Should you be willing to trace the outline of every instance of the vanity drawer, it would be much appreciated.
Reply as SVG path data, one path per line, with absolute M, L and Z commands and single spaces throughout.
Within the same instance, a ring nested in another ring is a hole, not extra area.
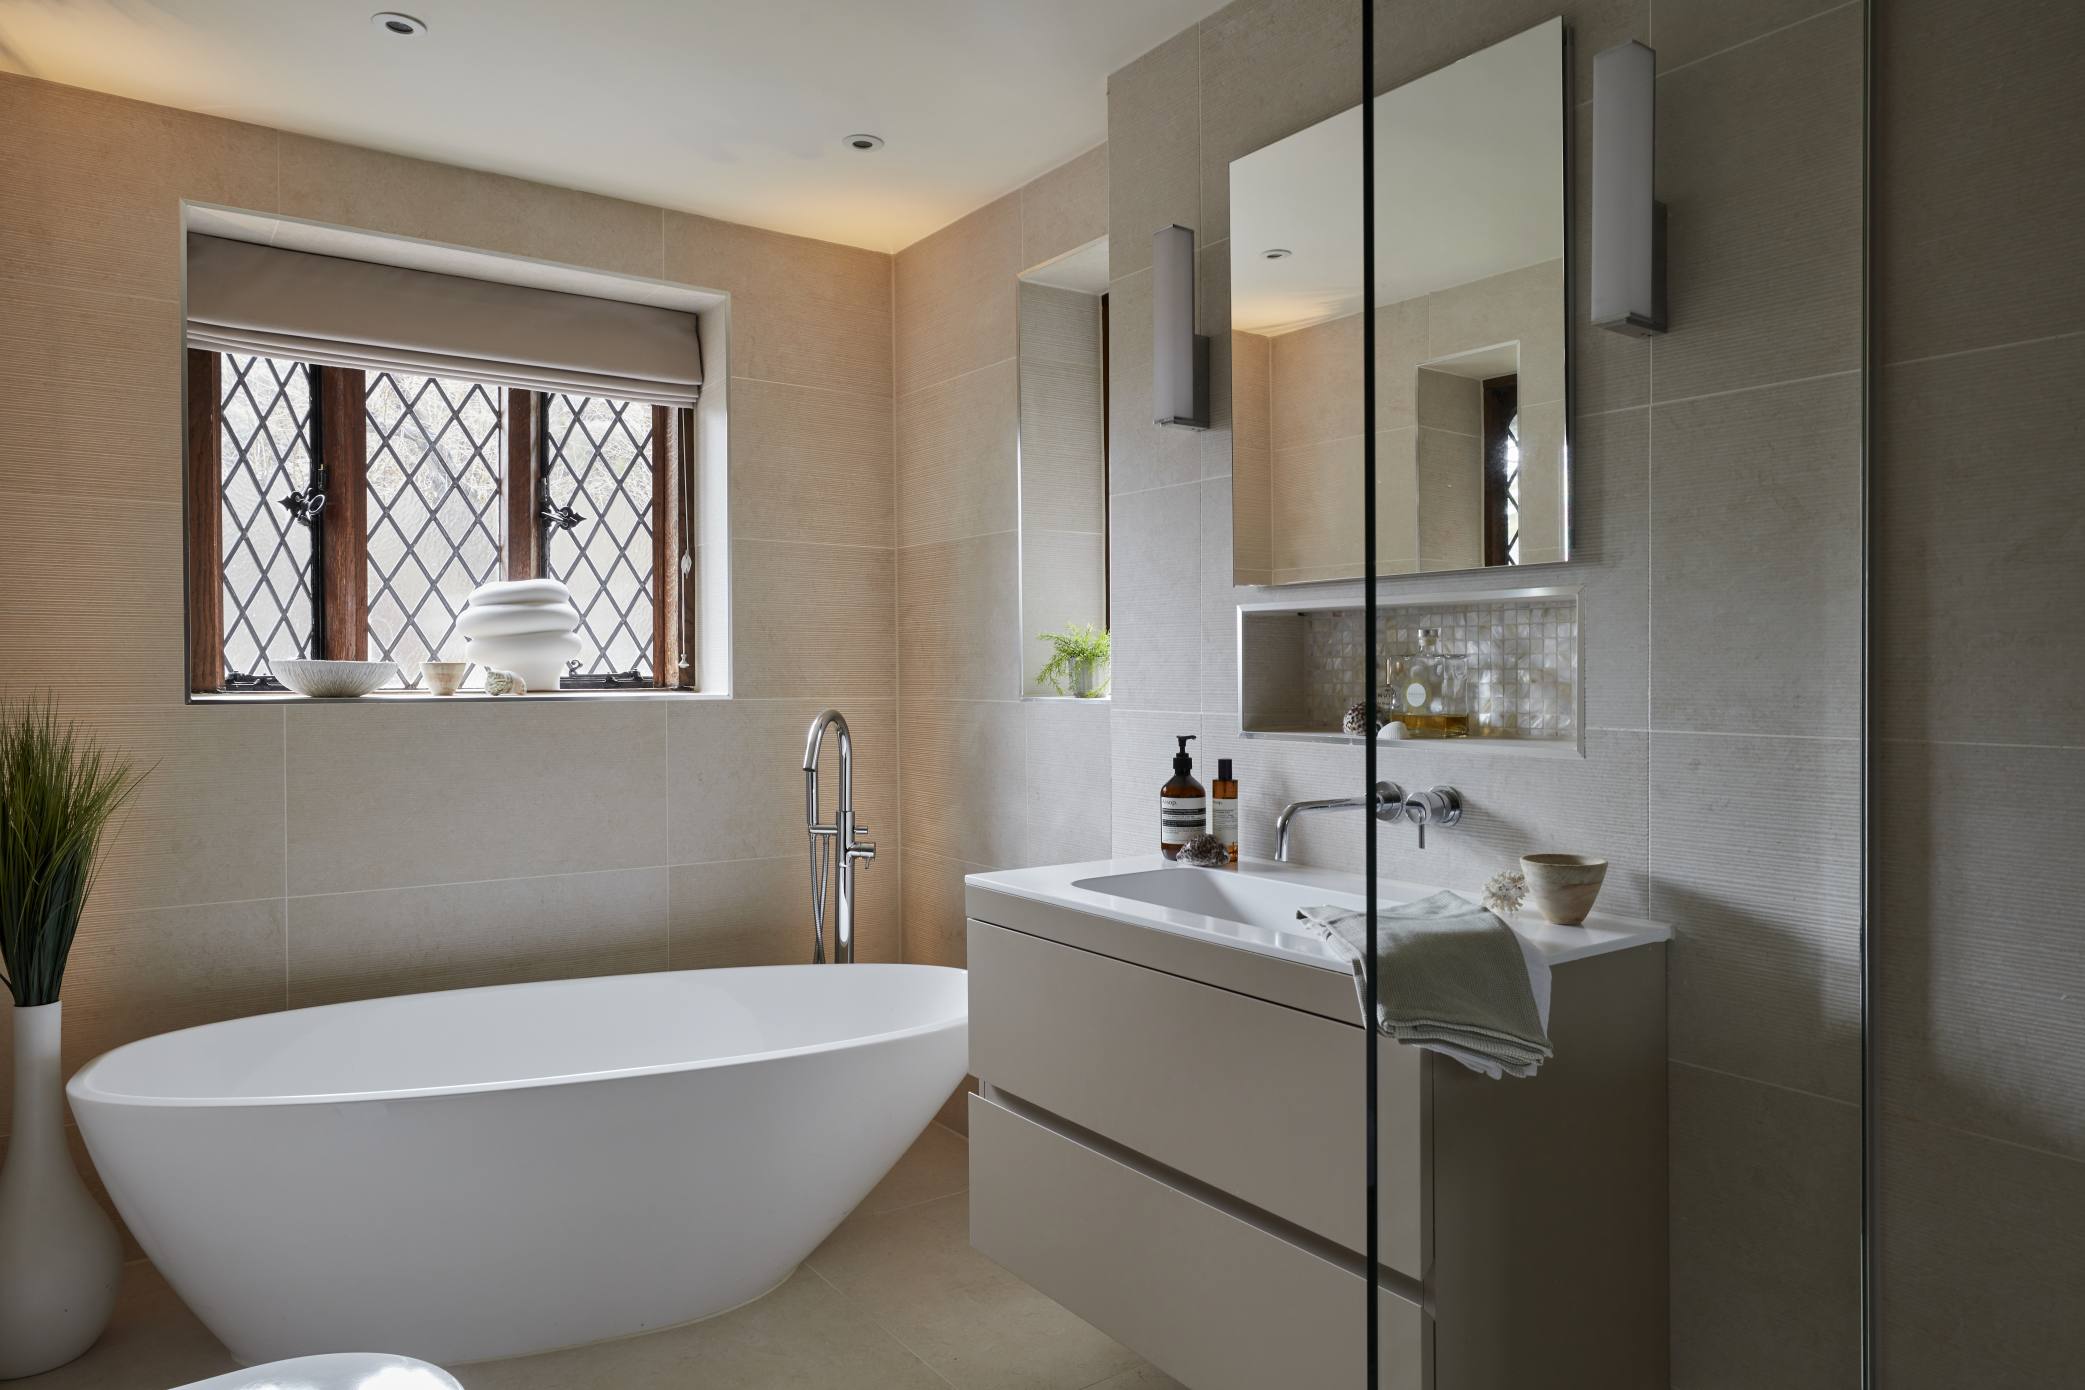
M 972 1243 L 977 1249 L 1194 1390 L 1343 1390 L 1366 1379 L 1360 1269 L 1335 1262 L 979 1095 L 969 1099 Z M 1421 1390 L 1425 1373 L 1425 1316 L 1419 1307 L 1385 1289 L 1379 1302 L 1383 1390 Z
M 974 920 L 968 932 L 971 1069 L 985 1083 L 1317 1235 L 1356 1251 L 1363 1247 L 1364 1040 L 1359 1027 Z M 1416 1050 L 1385 1044 L 1379 1051 L 1380 1233 L 1383 1264 L 1415 1277 L 1424 1275 L 1427 1073 Z

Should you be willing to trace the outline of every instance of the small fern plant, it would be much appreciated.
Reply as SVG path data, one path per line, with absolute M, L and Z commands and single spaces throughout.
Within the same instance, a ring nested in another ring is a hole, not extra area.
M 1040 639 L 1051 644 L 1053 654 L 1038 674 L 1038 680 L 1047 683 L 1060 695 L 1070 694 L 1084 698 L 1097 697 L 1106 693 L 1110 678 L 1106 671 L 1110 663 L 1111 641 L 1108 631 L 1089 624 L 1071 624 L 1064 631 L 1041 633 Z
M 18 1008 L 57 1003 L 69 952 L 95 878 L 97 854 L 104 831 L 132 795 L 143 775 L 125 758 L 109 755 L 69 723 L 61 725 L 50 702 L 0 703 L 0 962 L 9 992 Z

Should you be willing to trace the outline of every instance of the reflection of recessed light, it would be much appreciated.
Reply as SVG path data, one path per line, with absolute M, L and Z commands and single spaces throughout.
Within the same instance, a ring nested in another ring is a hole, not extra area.
M 1275 247 L 1266 250 L 1261 253 L 1264 259 L 1277 260 L 1290 257 L 1293 253 L 1289 248 Z
M 885 142 L 882 137 L 868 133 L 855 133 L 845 137 L 843 142 L 849 149 L 859 152 L 867 152 L 882 148 Z
M 413 16 L 398 12 L 379 12 L 371 16 L 371 23 L 381 31 L 398 36 L 411 36 L 425 33 L 428 27 L 425 21 Z

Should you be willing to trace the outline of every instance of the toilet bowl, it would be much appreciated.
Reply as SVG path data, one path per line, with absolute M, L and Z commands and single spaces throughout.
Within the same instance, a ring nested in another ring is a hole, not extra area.
M 437 1366 L 411 1358 L 379 1353 L 342 1353 L 310 1356 L 261 1364 L 175 1388 L 179 1390 L 461 1390 L 459 1382 Z

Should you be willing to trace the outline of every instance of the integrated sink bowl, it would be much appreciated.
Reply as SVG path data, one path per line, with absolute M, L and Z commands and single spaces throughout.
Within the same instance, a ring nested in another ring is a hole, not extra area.
M 1252 872 L 1210 871 L 1175 866 L 1136 872 L 1110 874 L 1074 880 L 1073 886 L 1086 891 L 1273 931 L 1299 932 L 1298 910 L 1331 904 L 1362 910 L 1366 900 L 1333 891 L 1321 884 L 1310 884 Z

